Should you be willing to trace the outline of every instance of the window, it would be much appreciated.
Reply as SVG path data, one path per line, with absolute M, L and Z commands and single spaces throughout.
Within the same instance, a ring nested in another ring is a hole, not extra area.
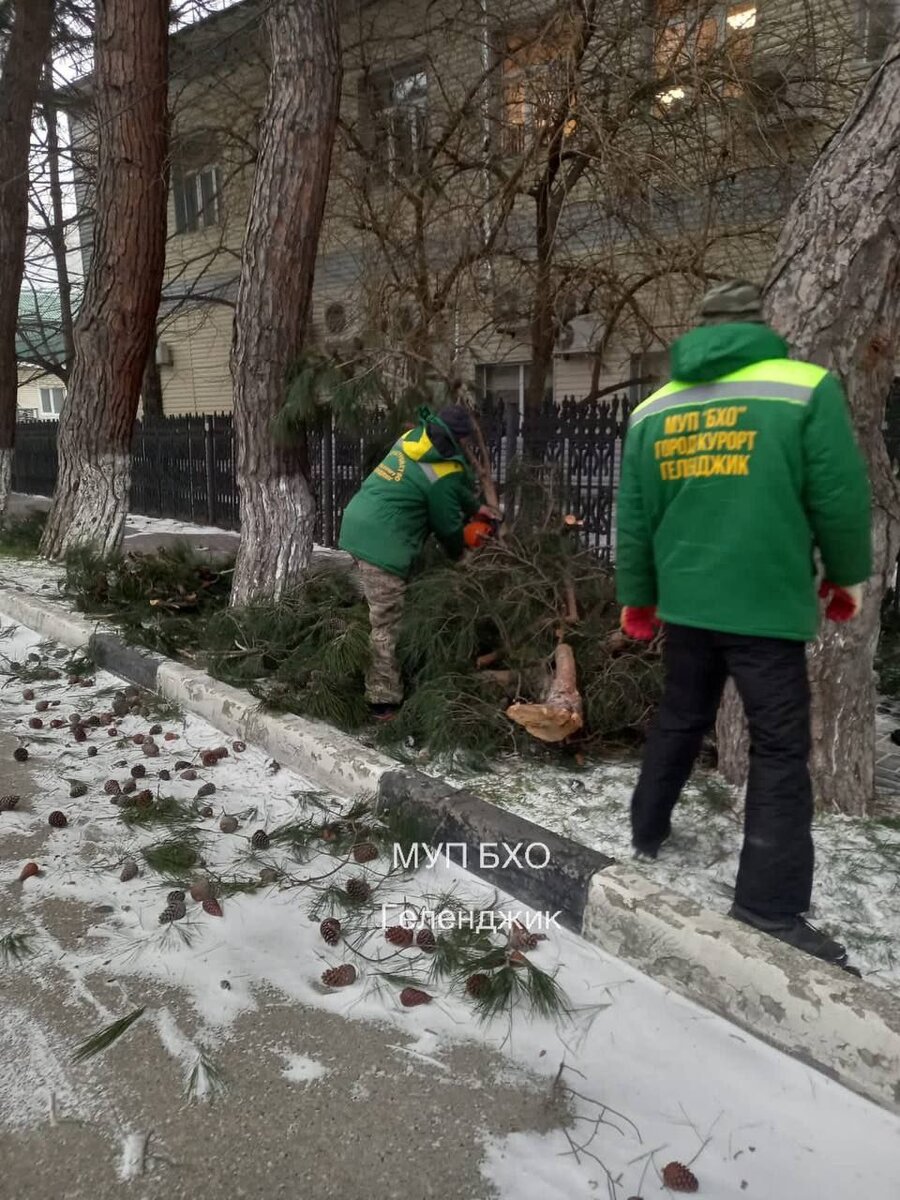
M 573 114 L 575 100 L 567 64 L 567 40 L 560 31 L 533 30 L 529 32 L 521 31 L 504 35 L 500 52 L 501 122 L 502 133 L 501 151 L 506 154 L 519 154 L 525 151 L 530 141 L 540 137 L 543 132 L 551 130 L 561 117 L 565 118 L 564 134 L 569 137 L 576 129 L 576 120 Z
M 216 226 L 220 219 L 220 176 L 218 167 L 207 166 L 199 169 L 188 171 L 176 170 L 173 179 L 176 233 L 181 234 L 200 230 Z
M 750 65 L 753 49 L 753 34 L 757 21 L 757 6 L 755 2 L 725 4 L 699 0 L 657 0 L 656 11 L 659 22 L 653 47 L 653 66 L 657 78 L 666 82 L 657 95 L 657 105 L 660 112 L 671 111 L 686 101 L 692 86 L 701 72 L 711 65 L 720 78 L 718 90 L 721 96 L 739 96 L 743 90 L 741 78 Z
M 661 386 L 670 379 L 670 357 L 668 349 L 654 349 L 631 355 L 630 367 L 631 381 L 629 387 L 629 394 L 632 402 L 639 402 Z
M 45 416 L 57 416 L 61 413 L 62 407 L 65 397 L 65 389 L 62 387 L 42 387 L 40 390 L 40 397 L 41 413 Z
M 366 102 L 371 151 L 381 173 L 391 178 L 415 176 L 423 166 L 427 129 L 427 75 L 423 65 L 415 65 L 378 72 L 369 78 L 366 88 Z
M 900 21 L 900 2 L 896 0 L 864 0 L 861 7 L 862 29 L 862 41 L 865 60 L 872 63 L 879 63 L 887 51 Z

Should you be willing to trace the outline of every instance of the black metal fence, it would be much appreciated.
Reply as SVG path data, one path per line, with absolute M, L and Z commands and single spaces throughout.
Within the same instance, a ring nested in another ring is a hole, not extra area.
M 496 479 L 506 481 L 514 460 L 529 464 L 553 492 L 555 503 L 583 519 L 585 539 L 607 561 L 614 550 L 614 500 L 630 404 L 623 396 L 585 402 L 570 396 L 558 404 L 550 402 L 521 422 L 518 405 L 486 402 L 481 418 Z M 177 416 L 137 424 L 133 441 L 131 509 L 136 513 L 228 528 L 239 526 L 239 507 L 235 476 L 234 439 L 231 413 L 209 415 Z M 358 438 L 331 430 L 309 435 L 310 480 L 317 499 L 316 541 L 323 545 L 336 545 L 343 509 L 391 440 L 385 424 L 374 423 Z M 57 422 L 31 421 L 18 426 L 13 475 L 14 491 L 51 496 L 55 485 Z

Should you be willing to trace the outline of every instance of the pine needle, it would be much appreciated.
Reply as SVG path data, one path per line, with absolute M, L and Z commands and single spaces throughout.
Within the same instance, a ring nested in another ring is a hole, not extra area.
M 145 1007 L 143 1006 L 134 1010 L 126 1016 L 113 1022 L 81 1044 L 72 1055 L 72 1062 L 79 1062 L 89 1059 L 106 1050 L 121 1038 L 145 1012 Z
M 190 870 L 196 865 L 199 858 L 199 841 L 195 834 L 183 834 L 160 841 L 144 848 L 141 852 L 147 865 L 164 876 L 179 876 L 182 872 Z
M 0 958 L 3 962 L 4 966 L 8 966 L 12 963 L 17 964 L 34 953 L 32 944 L 34 935 L 28 934 L 11 932 L 0 937 Z
M 185 1096 L 189 1102 L 202 1101 L 211 1102 L 225 1090 L 227 1083 L 225 1075 L 202 1049 L 197 1056 L 185 1079 Z

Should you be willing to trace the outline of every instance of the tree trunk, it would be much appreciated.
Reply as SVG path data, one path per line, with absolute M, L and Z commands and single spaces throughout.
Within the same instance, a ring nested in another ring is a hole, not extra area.
M 0 251 L 0 518 L 4 514 L 11 484 L 12 458 L 14 452 L 18 379 L 16 348 L 19 297 L 24 269 L 28 215 L 28 164 L 33 108 L 37 97 L 42 70 L 49 52 L 54 0 L 17 0 L 0 79 Z
M 68 268 L 68 252 L 61 177 L 58 123 L 58 112 L 54 97 L 52 63 L 46 70 L 44 83 L 45 97 L 42 106 L 46 128 L 49 187 L 51 206 L 51 224 L 47 232 L 54 259 L 60 305 L 60 318 L 65 364 L 59 376 L 67 385 L 74 354 L 74 322 L 72 306 L 72 291 Z
M 277 599 L 300 580 L 311 556 L 315 506 L 296 448 L 275 443 L 271 425 L 283 401 L 287 368 L 300 350 L 307 321 L 339 107 L 341 66 L 336 0 L 274 0 L 266 16 L 272 63 L 237 300 L 232 358 L 238 489 L 241 508 L 241 537 L 232 590 L 232 604 L 245 604 L 256 599 Z
M 865 813 L 874 795 L 875 680 L 873 662 L 879 633 L 881 602 L 900 550 L 900 497 L 884 444 L 882 425 L 900 334 L 900 46 L 897 42 L 838 135 L 827 146 L 790 211 L 779 242 L 767 292 L 768 316 L 773 326 L 787 338 L 795 355 L 829 367 L 841 378 L 847 391 L 857 435 L 868 464 L 873 494 L 874 573 L 868 585 L 862 615 L 846 625 L 824 623 L 821 638 L 809 652 L 813 705 L 811 770 L 818 806 L 856 814 Z M 746 738 L 741 707 L 734 696 L 722 708 L 718 725 L 720 770 L 733 782 L 742 781 L 746 768 Z
M 162 387 L 159 367 L 156 360 L 157 340 L 154 332 L 146 359 L 141 387 L 141 399 L 144 418 L 160 419 L 164 416 Z
M 96 210 L 93 251 L 74 333 L 75 351 L 68 396 L 60 421 L 58 482 L 41 549 L 49 557 L 60 557 L 73 546 L 86 544 L 105 554 L 120 547 L 130 491 L 130 447 L 143 374 L 159 304 L 165 256 L 167 173 L 168 0 L 97 0 L 94 86 L 98 131 Z

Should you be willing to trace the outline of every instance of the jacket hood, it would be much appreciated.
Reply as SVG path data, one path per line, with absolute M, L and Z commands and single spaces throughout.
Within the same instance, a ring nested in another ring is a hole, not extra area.
M 409 457 L 419 462 L 440 462 L 457 461 L 469 471 L 469 462 L 458 442 L 446 425 L 437 415 L 427 409 L 419 409 L 420 423 L 407 433 L 403 434 L 401 441 Z
M 696 328 L 674 342 L 670 352 L 670 365 L 673 379 L 686 382 L 708 382 L 763 360 L 788 357 L 788 344 L 767 325 L 756 323 L 726 323 Z

